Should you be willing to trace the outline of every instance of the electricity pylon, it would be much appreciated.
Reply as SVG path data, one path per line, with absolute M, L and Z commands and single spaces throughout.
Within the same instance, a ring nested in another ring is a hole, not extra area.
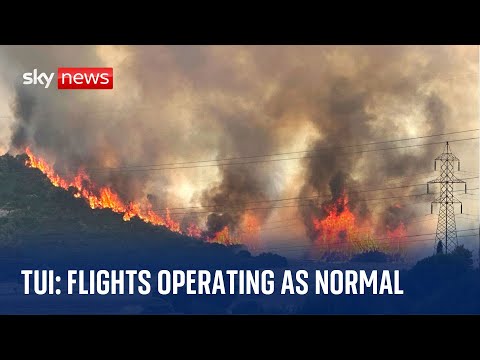
M 466 182 L 457 178 L 454 174 L 455 163 L 457 163 L 458 171 L 460 170 L 460 161 L 451 151 L 448 141 L 447 140 L 443 153 L 436 158 L 434 162 L 434 171 L 437 166 L 437 161 L 441 161 L 440 170 L 441 172 L 439 177 L 427 182 L 427 193 L 429 193 L 429 185 L 437 183 L 440 184 L 440 194 L 431 204 L 431 213 L 433 213 L 433 204 L 437 203 L 440 204 L 437 227 L 435 241 L 435 251 L 437 254 L 442 253 L 446 254 L 454 250 L 458 245 L 455 217 L 455 204 L 460 204 L 460 213 L 463 212 L 462 202 L 455 198 L 454 194 L 454 184 L 459 183 L 465 184 L 465 194 L 467 191 L 467 186 Z

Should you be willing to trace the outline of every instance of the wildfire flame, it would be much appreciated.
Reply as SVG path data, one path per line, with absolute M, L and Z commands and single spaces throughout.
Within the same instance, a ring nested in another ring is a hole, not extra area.
M 405 225 L 401 222 L 397 227 L 392 229 L 387 226 L 386 233 L 386 241 L 376 240 L 372 233 L 370 224 L 368 220 L 359 221 L 349 207 L 348 195 L 344 192 L 341 196 L 331 203 L 323 206 L 323 208 L 327 215 L 322 219 L 312 218 L 312 222 L 317 234 L 317 238 L 314 244 L 319 248 L 323 246 L 323 250 L 340 250 L 344 252 L 359 251 L 366 251 L 375 249 L 392 250 L 400 250 L 402 244 L 407 235 L 407 230 Z M 397 208 L 401 205 L 395 205 Z
M 185 234 L 191 237 L 197 238 L 201 238 L 202 236 L 202 231 L 197 225 L 192 223 L 192 224 L 189 225 Z
M 250 213 L 246 213 L 243 217 L 242 226 L 241 225 L 242 230 L 241 243 L 245 244 L 251 249 L 256 249 L 259 247 L 260 237 L 260 230 L 261 226 L 257 217 Z
M 231 230 L 228 225 L 224 226 L 222 230 L 218 231 L 211 236 L 210 234 L 206 241 L 220 243 L 225 245 L 244 244 L 249 248 L 254 250 L 258 248 L 260 231 L 260 223 L 257 217 L 250 213 L 245 213 L 239 226 L 239 228 L 234 231 Z
M 205 232 L 195 224 L 191 224 L 182 232 L 179 222 L 171 218 L 168 208 L 163 215 L 155 211 L 149 201 L 138 202 L 132 201 L 126 202 L 114 190 L 107 186 L 99 186 L 94 183 L 84 169 L 79 169 L 74 177 L 70 181 L 56 173 L 51 165 L 44 159 L 33 154 L 31 150 L 27 147 L 25 151 L 28 157 L 25 163 L 27 167 L 39 169 L 50 181 L 54 186 L 69 190 L 73 189 L 73 197 L 84 199 L 92 209 L 110 209 L 114 212 L 121 214 L 124 221 L 130 221 L 133 217 L 137 217 L 145 222 L 158 226 L 163 226 L 174 232 L 180 233 L 210 242 L 214 242 L 229 245 L 243 243 L 253 250 L 259 245 L 260 221 L 252 214 L 248 213 L 244 214 L 240 226 L 241 230 L 233 232 L 226 226 L 212 236 L 204 236 Z M 323 207 L 327 214 L 323 219 L 312 218 L 312 222 L 317 234 L 317 238 L 314 244 L 318 246 L 323 245 L 330 249 L 339 249 L 341 244 L 349 246 L 346 250 L 355 248 L 364 250 L 371 245 L 372 237 L 368 230 L 361 230 L 366 221 L 358 221 L 354 213 L 349 209 L 348 195 L 344 192 L 339 198 Z M 399 249 L 407 234 L 406 226 L 401 222 L 395 229 L 386 228 L 387 238 L 391 246 Z
M 164 226 L 172 231 L 208 241 L 229 245 L 240 243 L 240 238 L 231 232 L 227 225 L 213 236 L 205 239 L 204 233 L 200 227 L 193 223 L 188 226 L 185 230 L 181 232 L 180 223 L 171 218 L 168 208 L 163 216 L 153 210 L 150 202 L 127 202 L 122 199 L 119 194 L 109 187 L 105 186 L 99 187 L 92 181 L 84 169 L 78 170 L 76 175 L 70 181 L 58 175 L 50 164 L 44 159 L 33 154 L 28 146 L 25 150 L 28 157 L 25 164 L 27 167 L 39 169 L 51 182 L 54 186 L 62 188 L 66 190 L 70 189 L 74 190 L 73 196 L 76 198 L 84 198 L 91 209 L 111 209 L 113 212 L 121 214 L 124 221 L 129 221 L 135 216 L 147 223 L 159 226 Z M 252 215 L 246 214 L 243 220 L 246 236 L 242 237 L 242 242 L 246 241 L 250 244 L 256 243 L 260 227 L 257 219 Z
M 350 211 L 348 203 L 348 197 L 345 193 L 331 204 L 324 207 L 324 209 L 328 215 L 322 220 L 314 218 L 312 219 L 314 227 L 318 234 L 317 242 L 328 246 L 335 245 L 341 242 L 347 242 L 353 240 L 358 231 L 356 227 L 356 216 Z
M 233 235 L 230 231 L 228 226 L 225 226 L 223 229 L 215 233 L 214 236 L 208 239 L 209 242 L 213 242 L 222 244 L 227 245 L 239 244 L 238 238 Z
M 48 162 L 41 158 L 34 155 L 28 147 L 25 151 L 28 157 L 25 165 L 29 167 L 38 169 L 45 174 L 54 186 L 67 190 L 72 187 L 75 190 L 73 197 L 85 199 L 92 209 L 111 209 L 113 212 L 123 214 L 123 220 L 127 221 L 136 216 L 145 222 L 159 226 L 164 226 L 172 231 L 179 233 L 181 232 L 179 223 L 170 217 L 168 208 L 165 215 L 163 216 L 153 210 L 150 201 L 143 204 L 136 202 L 124 202 L 115 191 L 106 186 L 100 187 L 93 183 L 90 178 L 83 169 L 79 170 L 73 180 L 69 181 L 59 176 Z M 199 231 L 192 231 L 194 225 L 191 225 L 190 232 L 190 236 L 198 235 Z

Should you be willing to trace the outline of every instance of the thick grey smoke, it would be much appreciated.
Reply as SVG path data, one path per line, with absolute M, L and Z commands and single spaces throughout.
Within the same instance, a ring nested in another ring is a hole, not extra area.
M 406 224 L 412 215 L 412 211 L 399 205 L 391 205 L 386 207 L 383 213 L 383 224 L 385 224 L 386 230 L 392 231 L 398 228 L 401 224 Z
M 407 152 L 390 150 L 374 153 L 371 149 L 401 146 L 406 143 L 389 143 L 373 146 L 345 147 L 345 145 L 365 144 L 371 142 L 379 142 L 397 137 L 407 124 L 384 117 L 389 108 L 376 108 L 377 99 L 389 99 L 394 110 L 398 105 L 411 108 L 412 104 L 419 110 L 415 114 L 422 122 L 417 125 L 423 133 L 437 134 L 445 132 L 449 117 L 449 109 L 442 98 L 433 91 L 423 91 L 424 85 L 435 76 L 423 71 L 403 75 L 401 67 L 389 70 L 391 63 L 400 62 L 405 53 L 399 48 L 384 48 L 386 49 L 373 48 L 369 63 L 353 77 L 335 76 L 328 72 L 322 82 L 308 84 L 310 88 L 297 92 L 302 95 L 301 102 L 308 105 L 304 107 L 321 137 L 311 144 L 310 151 L 305 160 L 305 181 L 300 191 L 301 197 L 306 197 L 318 194 L 332 196 L 328 201 L 300 201 L 300 212 L 304 218 L 307 234 L 312 240 L 316 239 L 318 234 L 312 222 L 314 218 L 324 218 L 328 213 L 324 210 L 328 205 L 335 204 L 339 196 L 339 191 L 351 194 L 349 202 L 351 209 L 362 219 L 370 214 L 366 201 L 362 201 L 358 207 L 356 201 L 369 196 L 356 192 L 359 186 L 365 188 L 382 186 L 382 180 L 394 177 L 406 177 L 420 173 L 419 169 L 429 169 L 429 165 L 438 151 L 434 146 Z M 391 192 L 392 196 L 407 195 L 419 189 L 406 188 Z M 411 210 L 403 207 L 395 207 L 395 212 L 400 213 L 404 212 L 404 220 L 413 214 Z M 278 102 L 287 107 L 285 100 L 288 96 L 280 93 Z M 382 208 L 389 209 L 398 201 L 386 201 Z M 355 182 L 350 175 L 354 172 L 363 175 Z M 377 226 L 384 231 L 388 223 L 380 222 Z M 380 62 L 374 56 L 384 57 L 384 62 Z M 291 89 L 285 86 L 284 91 L 291 94 Z M 408 115 L 408 108 L 403 108 L 402 112 Z M 362 163 L 362 170 L 358 170 L 358 163 Z M 335 67 L 330 64 L 327 71 Z M 305 82 L 301 81 L 301 86 L 305 86 Z
M 27 92 L 23 86 L 17 85 L 16 95 L 16 100 L 14 104 L 12 109 L 16 119 L 18 119 L 18 121 L 13 129 L 11 143 L 16 147 L 24 147 L 28 145 L 28 130 L 31 125 L 32 116 L 34 109 L 35 101 L 34 97 Z
M 230 231 L 235 231 L 247 208 L 269 207 L 268 203 L 261 204 L 263 200 L 267 201 L 272 190 L 272 175 L 269 170 L 263 166 L 233 165 L 235 166 L 220 166 L 219 170 L 220 176 L 220 181 L 204 190 L 201 197 L 201 204 L 209 208 L 213 213 L 208 217 L 207 224 L 208 237 L 228 226 Z M 219 159 L 227 158 L 233 154 L 237 156 L 252 154 L 267 154 L 275 148 L 273 141 L 275 136 L 270 124 L 260 121 L 262 115 L 249 112 L 242 112 L 238 109 L 224 110 L 212 109 L 222 121 L 222 130 L 225 135 L 219 143 Z M 268 217 L 269 209 L 257 211 L 256 215 L 261 223 Z M 248 160 L 233 160 L 230 162 L 241 163 Z
M 348 147 L 343 146 L 456 130 L 456 123 L 451 114 L 452 105 L 465 100 L 438 75 L 454 73 L 474 65 L 474 52 L 464 47 L 366 46 L 83 46 L 24 47 L 3 47 L 0 52 L 3 74 L 13 93 L 12 111 L 15 117 L 10 150 L 20 152 L 28 145 L 35 151 L 53 161 L 58 172 L 63 175 L 74 174 L 79 167 L 87 168 L 94 182 L 114 187 L 124 199 L 148 199 L 155 208 L 191 206 L 204 207 L 205 216 L 175 215 L 178 220 L 195 219 L 211 233 L 226 225 L 236 228 L 252 202 L 291 196 L 329 195 L 334 201 L 343 190 L 348 193 L 353 211 L 364 217 L 393 205 L 386 200 L 380 208 L 370 209 L 366 200 L 372 194 L 356 193 L 356 189 L 381 186 L 388 178 L 413 176 L 431 168 L 431 161 L 439 147 L 363 152 L 374 146 Z M 67 92 L 54 89 L 26 88 L 20 84 L 21 72 L 38 68 L 43 71 L 54 71 L 60 66 L 114 66 L 115 88 L 112 92 Z M 131 167 L 294 151 L 309 150 L 305 160 L 243 165 L 165 170 L 148 170 Z M 302 216 L 309 236 L 314 237 L 311 228 L 311 216 L 324 217 L 323 199 L 305 206 L 306 201 L 301 201 L 298 210 Z M 254 211 L 261 222 L 266 221 L 272 210 Z M 416 189 L 406 188 L 390 193 L 396 195 L 409 194 Z M 13 69 L 19 74 L 14 78 L 4 75 Z M 376 147 L 397 146 L 391 143 Z M 268 207 L 268 202 L 257 207 Z
M 208 236 L 211 237 L 228 225 L 230 230 L 235 231 L 237 225 L 241 220 L 246 208 L 254 206 L 252 202 L 257 204 L 263 200 L 268 200 L 265 187 L 261 183 L 259 178 L 255 177 L 248 167 L 224 167 L 220 184 L 209 189 L 203 193 L 203 202 L 204 206 L 208 206 L 213 213 L 208 216 L 207 223 Z M 265 211 L 257 215 L 262 219 L 266 218 Z

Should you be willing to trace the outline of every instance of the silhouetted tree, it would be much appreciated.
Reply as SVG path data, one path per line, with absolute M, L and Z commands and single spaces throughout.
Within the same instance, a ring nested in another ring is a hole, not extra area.
M 350 261 L 355 262 L 386 262 L 391 261 L 391 259 L 389 255 L 383 252 L 376 250 L 372 251 L 368 251 L 357 254 L 352 257 Z
M 472 252 L 464 247 L 464 245 L 459 245 L 461 246 L 457 246 L 451 254 L 451 255 L 457 258 L 460 263 L 466 267 L 466 268 L 471 269 L 473 266 Z

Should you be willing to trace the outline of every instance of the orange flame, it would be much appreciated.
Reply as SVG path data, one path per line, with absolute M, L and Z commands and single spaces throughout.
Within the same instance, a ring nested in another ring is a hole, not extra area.
M 228 226 L 225 226 L 223 229 L 215 233 L 213 237 L 208 239 L 209 242 L 220 243 L 220 244 L 229 245 L 238 244 L 239 240 L 231 233 Z
M 243 217 L 242 225 L 241 227 L 243 231 L 242 232 L 241 242 L 246 245 L 251 249 L 256 249 L 259 245 L 260 225 L 259 221 L 256 216 L 250 213 L 246 213 Z
M 157 213 L 152 209 L 151 203 L 147 203 L 143 206 L 137 202 L 124 202 L 116 192 L 108 187 L 97 187 L 83 169 L 79 171 L 72 181 L 68 181 L 57 174 L 49 163 L 41 158 L 34 155 L 28 147 L 25 151 L 28 157 L 25 165 L 29 167 L 38 169 L 45 174 L 54 186 L 62 188 L 66 190 L 72 187 L 75 191 L 73 197 L 85 199 L 92 209 L 110 209 L 117 213 L 123 214 L 123 220 L 127 221 L 136 216 L 145 222 L 159 226 L 164 226 L 173 231 L 179 233 L 181 232 L 179 223 L 171 218 L 168 208 L 164 216 Z
M 84 169 L 80 169 L 71 181 L 58 175 L 47 161 L 33 154 L 30 149 L 26 148 L 27 159 L 25 165 L 29 167 L 39 169 L 50 181 L 55 186 L 66 190 L 73 189 L 73 197 L 78 198 L 83 198 L 92 209 L 110 209 L 114 212 L 121 214 L 125 222 L 137 217 L 145 222 L 158 226 L 164 226 L 172 231 L 208 241 L 229 245 L 243 243 L 250 248 L 255 248 L 259 245 L 260 222 L 253 214 L 247 213 L 243 216 L 241 227 L 242 231 L 232 233 L 228 226 L 215 233 L 213 237 L 205 238 L 203 231 L 193 223 L 188 226 L 185 231 L 181 231 L 180 224 L 172 218 L 168 209 L 162 215 L 153 210 L 151 202 L 126 202 L 112 189 L 106 186 L 98 187 L 90 178 Z M 326 217 L 322 219 L 312 218 L 314 228 L 318 235 L 314 245 L 325 245 L 329 248 L 339 248 L 343 244 L 351 247 L 363 237 L 368 239 L 368 231 L 362 232 L 358 226 L 357 219 L 349 208 L 348 197 L 345 193 L 333 203 L 324 207 L 327 213 Z M 401 223 L 394 229 L 387 228 L 387 237 L 391 245 L 400 246 L 401 241 L 406 238 L 407 232 L 405 225 Z M 365 224 L 365 220 L 361 222 Z
M 313 223 L 315 230 L 319 233 L 318 240 L 319 241 L 328 245 L 338 244 L 340 242 L 352 240 L 352 236 L 356 231 L 356 219 L 354 214 L 350 210 L 348 206 L 348 196 L 345 194 L 338 198 L 335 203 L 329 205 L 326 209 L 328 213 L 327 217 L 321 220 L 314 218 Z
M 216 232 L 213 236 L 208 237 L 207 241 L 227 245 L 242 244 L 246 245 L 250 249 L 254 249 L 258 248 L 259 242 L 260 226 L 260 222 L 254 215 L 249 213 L 245 213 L 242 220 L 239 230 L 232 231 L 227 224 L 222 230 Z
M 386 238 L 377 240 L 371 231 L 372 227 L 369 219 L 364 219 L 359 222 L 354 213 L 349 209 L 348 197 L 345 193 L 334 202 L 324 206 L 327 216 L 322 219 L 313 218 L 312 222 L 318 236 L 313 245 L 317 247 L 325 246 L 324 250 L 341 250 L 342 252 L 359 251 L 365 251 L 371 249 L 397 250 L 400 251 L 407 234 L 406 226 L 401 221 L 397 227 L 393 229 L 387 226 L 386 233 Z M 402 206 L 397 204 L 393 206 L 400 208 Z
M 197 225 L 192 223 L 187 228 L 186 235 L 196 238 L 201 238 L 202 236 L 202 231 Z
M 397 227 L 392 230 L 391 229 L 387 227 L 387 237 L 390 241 L 391 245 L 400 249 L 401 245 L 405 239 L 407 235 L 407 231 L 406 227 L 403 222 L 400 222 L 400 223 Z

